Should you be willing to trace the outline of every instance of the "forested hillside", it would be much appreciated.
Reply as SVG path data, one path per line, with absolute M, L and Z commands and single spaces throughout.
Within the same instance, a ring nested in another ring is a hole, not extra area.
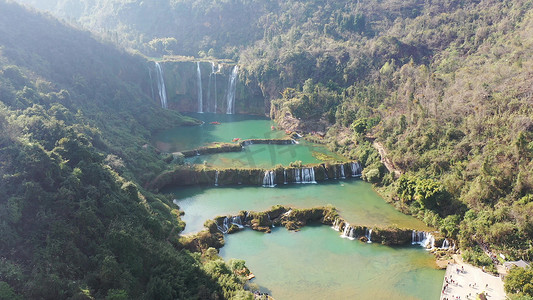
M 97 41 L 88 33 L 77 30 L 50 17 L 26 10 L 16 4 L 2 0 L 0 4 L 0 175 L 0 299 L 210 299 L 230 298 L 237 295 L 246 296 L 241 279 L 234 275 L 229 266 L 215 256 L 204 258 L 184 250 L 177 237 L 184 225 L 179 220 L 179 212 L 168 198 L 142 190 L 141 184 L 167 165 L 153 147 L 148 146 L 150 133 L 164 126 L 194 122 L 171 111 L 162 111 L 143 91 L 147 74 L 147 62 Z
M 240 80 L 260 88 L 267 103 L 271 103 L 270 115 L 284 128 L 312 133 L 310 138 L 365 164 L 363 178 L 375 184 L 385 197 L 403 211 L 417 216 L 459 242 L 466 259 L 491 270 L 494 266 L 478 245 L 482 242 L 511 259 L 533 259 L 533 134 L 533 0 L 453 0 L 445 1 L 397 0 L 329 1 L 270 0 L 200 1 L 185 0 L 135 1 L 118 0 L 98 1 L 51 0 L 43 1 L 21 0 L 66 18 L 98 33 L 109 42 L 148 56 L 184 55 L 207 59 L 226 58 L 235 60 L 240 66 Z M 46 50 L 27 39 L 26 50 L 18 49 L 19 61 L 6 45 L 1 51 L 4 65 L 17 64 L 21 66 L 22 78 L 32 78 L 34 93 L 54 93 L 86 108 L 81 116 L 73 110 L 74 115 L 101 129 L 102 135 L 87 129 L 83 134 L 94 137 L 91 143 L 106 153 L 119 153 L 123 150 L 105 139 L 103 127 L 122 139 L 137 139 L 158 126 L 147 114 L 131 127 L 99 116 L 96 106 L 111 107 L 127 102 L 108 99 L 141 99 L 131 95 L 147 84 L 139 78 L 123 78 L 137 73 L 120 69 L 138 66 L 140 58 L 128 57 L 131 62 L 119 68 L 113 59 L 101 67 L 123 79 L 118 85 L 135 82 L 137 86 L 119 93 L 92 83 L 90 91 L 81 92 L 85 81 L 76 81 L 75 65 L 92 56 L 83 49 L 68 63 L 74 69 L 64 78 L 51 71 L 61 56 L 49 52 L 50 59 L 43 60 L 30 53 Z M 124 155 L 114 154 L 130 163 L 126 169 L 143 182 L 164 166 L 152 153 L 140 155 L 148 161 L 137 164 L 136 148 Z M 11 95 L 28 95 L 16 79 L 10 79 Z M 377 148 L 387 154 L 390 170 L 381 162 Z M 12 67 L 4 67 L 3 77 L 18 76 Z M 38 71 L 25 62 L 31 61 L 47 68 Z M 0 41 L 10 37 L 11 32 L 0 34 Z M 79 99 L 101 99 L 91 104 Z M 101 87 L 99 94 L 93 89 L 94 85 Z M 69 86 L 68 94 L 59 91 Z M 138 128 L 131 133 L 125 128 Z

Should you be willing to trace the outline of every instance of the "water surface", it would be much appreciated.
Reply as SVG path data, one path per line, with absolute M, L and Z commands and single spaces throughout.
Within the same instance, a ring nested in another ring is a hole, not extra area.
M 231 115 L 204 113 L 205 114 L 191 113 L 186 115 L 205 121 L 202 126 L 178 127 L 163 131 L 155 135 L 155 144 L 157 148 L 165 152 L 174 152 L 194 149 L 215 142 L 232 142 L 234 138 L 245 139 L 278 139 L 286 137 L 285 131 L 271 130 L 275 123 L 266 117 L 249 115 Z M 279 164 L 287 166 L 292 162 L 300 161 L 305 164 L 319 163 L 325 160 L 345 160 L 342 157 L 329 151 L 323 146 L 299 140 L 297 145 L 252 145 L 244 147 L 243 152 L 224 153 L 198 156 L 186 159 L 189 163 L 201 164 L 205 162 L 213 167 L 266 168 L 271 168 Z M 219 125 L 210 124 L 218 121 Z
M 317 184 L 298 184 L 278 185 L 272 188 L 235 186 L 210 188 L 201 187 L 181 188 L 169 189 L 176 198 L 176 202 L 185 213 L 182 218 L 186 223 L 186 227 L 183 233 L 197 232 L 202 229 L 204 221 L 222 215 L 236 215 L 240 210 L 251 211 L 265 211 L 277 204 L 298 208 L 309 208 L 328 205 L 332 205 L 337 208 L 341 216 L 350 224 L 372 226 L 385 226 L 394 225 L 401 228 L 409 228 L 423 230 L 429 229 L 422 221 L 403 214 L 384 201 L 372 188 L 370 184 L 357 179 L 349 179 L 340 181 L 333 180 Z
M 233 258 L 245 259 L 247 265 L 256 277 L 252 282 L 260 286 L 261 290 L 270 294 L 277 300 L 290 299 L 415 299 L 438 299 L 444 271 L 435 269 L 435 258 L 425 250 L 417 246 L 401 247 L 391 247 L 375 244 L 369 244 L 340 238 L 338 233 L 326 226 L 308 226 L 297 232 L 290 232 L 282 228 L 275 228 L 271 234 L 266 234 L 249 230 L 226 236 L 226 243 L 219 253 L 226 260 Z

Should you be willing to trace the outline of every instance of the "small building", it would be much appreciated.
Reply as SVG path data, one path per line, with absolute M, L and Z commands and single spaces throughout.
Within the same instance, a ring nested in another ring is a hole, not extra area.
M 525 268 L 529 267 L 529 264 L 523 260 L 518 260 L 520 261 L 513 261 L 505 262 L 504 265 L 507 270 L 509 270 L 514 267 L 517 266 L 515 267 Z

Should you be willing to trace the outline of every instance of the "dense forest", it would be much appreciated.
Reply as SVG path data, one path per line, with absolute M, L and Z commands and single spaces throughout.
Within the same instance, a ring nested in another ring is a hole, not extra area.
M 428 1 L 366 0 L 362 1 L 188 0 L 131 1 L 20 0 L 68 21 L 70 26 L 38 13 L 27 11 L 9 2 L 0 2 L 0 78 L 2 175 L 0 213 L 2 217 L 2 261 L 0 275 L 4 291 L 11 290 L 27 295 L 46 293 L 37 289 L 39 278 L 58 278 L 46 292 L 62 298 L 86 291 L 98 297 L 123 292 L 132 297 L 149 297 L 150 285 L 167 284 L 173 298 L 185 298 L 205 291 L 226 298 L 242 288 L 240 283 L 219 286 L 213 271 L 205 270 L 197 256 L 178 250 L 181 246 L 169 236 L 181 226 L 168 198 L 141 189 L 144 184 L 165 168 L 164 159 L 148 144 L 150 133 L 164 125 L 195 122 L 170 111 L 162 111 L 149 102 L 145 57 L 190 56 L 206 59 L 232 59 L 240 65 L 240 80 L 259 87 L 271 109 L 267 113 L 286 129 L 312 133 L 309 138 L 364 164 L 363 178 L 372 183 L 398 209 L 416 216 L 458 242 L 467 260 L 493 271 L 493 264 L 478 245 L 485 243 L 509 259 L 533 260 L 533 77 L 533 0 L 464 0 Z M 531 287 L 510 276 L 508 291 L 524 297 L 533 296 Z M 160 246 L 180 268 L 159 271 L 163 257 Z M 138 253 L 121 252 L 112 242 L 119 239 L 137 246 Z M 102 280 L 107 256 L 116 267 L 109 267 L 116 273 L 107 283 Z M 56 246 L 71 249 L 72 257 L 51 257 Z M 172 273 L 181 274 L 186 290 L 163 276 Z M 129 266 L 128 256 L 146 255 L 141 266 Z M 93 232 L 83 232 L 85 222 L 98 222 Z M 24 258 L 15 259 L 14 249 L 24 249 Z M 379 152 L 387 153 L 387 166 L 381 161 Z M 189 287 L 188 278 L 202 278 Z M 102 258 L 91 262 L 88 257 Z M 35 236 L 22 236 L 31 231 Z
M 149 145 L 150 132 L 170 124 L 190 124 L 196 122 L 171 111 L 164 111 L 156 106 L 142 89 L 147 72 L 145 61 L 97 41 L 88 33 L 77 30 L 48 16 L 28 11 L 16 4 L 0 0 L 0 175 L 0 299 L 196 299 L 247 298 L 250 294 L 243 291 L 243 280 L 232 273 L 232 266 L 225 263 L 216 255 L 204 256 L 184 250 L 176 234 L 183 228 L 177 209 L 166 196 L 152 194 L 142 189 L 141 183 L 166 166 L 162 156 Z

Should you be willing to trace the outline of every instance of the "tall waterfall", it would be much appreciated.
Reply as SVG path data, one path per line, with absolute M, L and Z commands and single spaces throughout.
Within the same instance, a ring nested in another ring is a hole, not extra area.
M 167 103 L 167 97 L 165 85 L 164 81 L 162 68 L 158 62 L 155 62 L 157 77 L 157 82 L 158 86 L 159 96 L 161 103 L 162 108 L 168 108 Z
M 219 186 L 218 185 L 219 172 L 217 169 L 215 172 L 215 186 Z
M 228 82 L 227 99 L 227 106 L 226 113 L 229 114 L 234 114 L 235 112 L 235 99 L 236 87 L 238 71 L 238 67 L 236 64 L 232 72 Z
M 208 106 L 208 111 L 215 113 L 216 113 L 216 103 L 217 99 L 216 86 L 216 75 L 217 71 L 215 69 L 215 63 L 211 61 L 211 72 L 209 76 L 208 87 L 208 92 L 207 96 Z M 212 94 L 212 86 L 214 86 L 214 90 Z M 213 105 L 210 105 L 209 103 L 213 103 Z
M 287 171 L 288 170 L 284 169 L 284 184 L 285 184 L 289 183 L 287 181 Z
M 264 177 L 263 180 L 263 187 L 275 187 L 275 171 L 271 171 L 265 171 Z
M 362 172 L 360 164 L 357 162 L 353 162 L 352 161 L 351 166 L 352 177 L 356 177 L 361 176 L 361 172 Z
M 345 178 L 345 173 L 344 164 L 341 164 L 340 167 L 340 172 L 341 170 L 340 176 L 341 174 L 340 178 L 342 179 L 345 179 L 346 177 Z
M 199 113 L 203 113 L 203 100 L 202 85 L 201 72 L 200 63 L 199 61 L 195 64 L 197 64 L 197 86 L 198 94 L 198 111 Z

